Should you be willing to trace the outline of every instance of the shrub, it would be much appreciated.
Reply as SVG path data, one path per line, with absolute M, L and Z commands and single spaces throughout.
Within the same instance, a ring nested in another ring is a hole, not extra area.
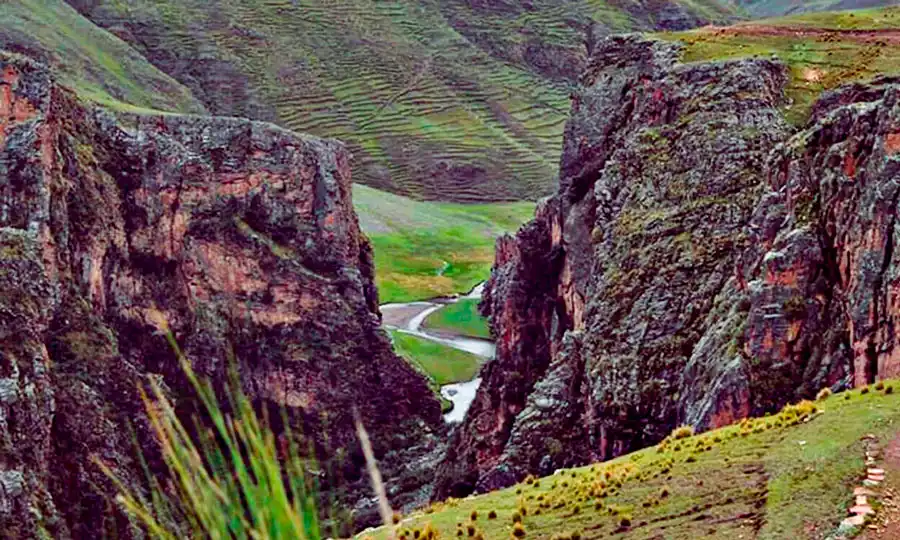
M 511 519 L 514 524 L 517 523 L 521 523 L 522 519 L 522 515 L 518 512 L 514 512 L 512 515 Z
M 526 534 L 524 527 L 521 522 L 516 522 L 513 528 L 512 535 L 518 538 L 524 537 Z
M 535 481 L 536 480 L 534 476 L 530 474 L 525 478 L 525 483 L 528 485 L 532 485 Z
M 669 487 L 670 486 L 663 486 L 660 491 L 659 497 L 662 498 L 666 498 L 670 495 L 671 491 Z
M 832 394 L 832 392 L 830 388 L 826 387 L 827 388 L 822 388 L 818 393 L 816 397 L 817 402 L 818 401 L 823 401 L 830 397 Z
M 392 517 L 392 521 L 395 525 L 400 523 L 402 519 L 402 517 L 399 513 L 395 512 L 394 512 Z
M 468 524 L 466 528 L 467 535 L 470 537 L 474 536 L 476 531 L 476 528 L 474 524 Z
M 488 514 L 488 518 L 489 520 L 493 520 L 497 518 L 497 513 L 495 510 L 491 510 Z
M 886 387 L 884 392 L 887 395 L 893 394 L 894 390 L 893 386 L 890 385 Z
M 869 391 L 870 391 L 868 386 L 864 386 L 860 391 L 860 393 L 864 395 L 869 393 Z
M 201 409 L 212 426 L 210 430 L 200 430 L 196 438 L 189 434 L 192 430 L 179 419 L 172 404 L 158 383 L 151 379 L 149 395 L 141 396 L 170 478 L 169 489 L 164 489 L 156 482 L 151 483 L 151 497 L 146 497 L 129 491 L 124 482 L 99 458 L 94 461 L 120 491 L 117 501 L 130 516 L 154 538 L 294 538 L 302 540 L 319 540 L 322 536 L 307 462 L 300 457 L 296 438 L 288 431 L 280 441 L 255 411 L 250 400 L 241 390 L 236 378 L 230 381 L 228 407 L 222 407 L 211 385 L 197 377 L 170 334 L 166 337 L 174 349 L 183 371 L 198 397 Z M 383 521 L 390 522 L 392 513 L 388 507 L 382 514 Z M 173 515 L 183 518 L 177 521 L 166 518 Z M 277 441 L 285 443 L 280 450 Z
M 883 381 L 878 381 L 875 385 L 875 390 L 879 391 L 883 390 L 885 386 Z
M 581 540 L 582 536 L 581 532 L 577 530 L 572 532 L 569 535 L 569 539 L 572 540 Z
M 471 521 L 475 522 L 478 518 L 478 514 L 477 510 L 472 510 L 470 517 Z
M 845 392 L 844 395 L 844 400 L 850 400 L 851 398 L 851 394 L 849 392 Z
M 619 519 L 619 523 L 620 527 L 625 528 L 630 527 L 632 522 L 632 519 L 630 515 L 622 515 Z
M 697 461 L 696 457 L 692 454 L 688 456 L 685 461 L 688 463 L 693 463 Z
M 678 440 L 688 438 L 694 435 L 695 432 L 693 427 L 689 425 L 682 425 L 677 428 L 672 432 L 670 436 L 674 439 Z

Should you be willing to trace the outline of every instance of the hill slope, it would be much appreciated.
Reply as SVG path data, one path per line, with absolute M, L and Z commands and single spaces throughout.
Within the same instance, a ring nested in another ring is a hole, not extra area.
M 399 527 L 411 539 L 429 523 L 445 538 L 454 538 L 460 529 L 467 538 L 470 526 L 485 539 L 510 538 L 515 513 L 519 513 L 528 539 L 568 538 L 577 531 L 582 539 L 614 537 L 632 539 L 668 538 L 673 540 L 718 539 L 822 539 L 835 530 L 854 502 L 853 489 L 865 476 L 866 440 L 873 440 L 873 448 L 884 448 L 897 436 L 900 423 L 900 382 L 888 382 L 892 394 L 869 388 L 836 395 L 818 403 L 787 407 L 782 413 L 737 424 L 696 436 L 675 440 L 603 463 L 576 469 L 562 470 L 550 477 L 524 481 L 514 487 L 462 500 L 447 500 L 403 519 Z M 386 538 L 383 529 L 359 537 Z M 895 462 L 887 477 L 895 480 L 900 471 Z
M 83 18 L 79 13 L 61 0 L 18 0 L 14 2 L 4 2 L 0 8 L 0 49 L 16 52 L 57 68 L 62 83 L 73 88 L 82 96 L 111 108 L 135 110 L 153 109 L 191 113 L 205 113 L 205 107 L 181 84 L 156 68 L 127 44 Z
M 375 187 L 421 198 L 464 201 L 534 199 L 550 192 L 556 171 L 561 131 L 568 105 L 568 79 L 580 71 L 585 57 L 580 32 L 595 22 L 599 33 L 632 29 L 685 28 L 710 21 L 723 22 L 736 18 L 734 8 L 719 8 L 712 0 L 675 2 L 662 5 L 635 3 L 622 8 L 595 1 L 542 0 L 523 7 L 516 2 L 440 2 L 433 0 L 367 1 L 283 0 L 249 3 L 232 0 L 200 1 L 120 2 L 70 1 L 90 19 L 131 43 L 156 65 L 189 87 L 211 112 L 273 121 L 293 130 L 342 139 L 352 145 L 357 180 Z

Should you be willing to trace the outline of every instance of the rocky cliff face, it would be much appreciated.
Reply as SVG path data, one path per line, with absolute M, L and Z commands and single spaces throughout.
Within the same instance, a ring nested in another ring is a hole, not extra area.
M 24 60 L 0 57 L 0 530 L 5 538 L 34 538 L 46 533 L 55 538 L 139 535 L 110 505 L 111 486 L 91 462 L 92 455 L 101 458 L 136 487 L 143 481 L 134 448 L 142 448 L 154 466 L 153 442 L 138 395 L 138 387 L 152 377 L 162 379 L 182 406 L 187 389 L 161 330 L 169 327 L 198 372 L 223 382 L 230 358 L 236 361 L 243 387 L 261 407 L 286 408 L 325 457 L 341 457 L 332 485 L 365 485 L 351 420 L 352 407 L 359 408 L 390 476 L 411 456 L 397 453 L 429 442 L 440 421 L 440 407 L 420 375 L 393 354 L 380 324 L 370 245 L 360 231 L 351 205 L 349 157 L 340 143 L 301 136 L 266 124 L 234 119 L 143 115 L 121 123 L 109 115 L 86 108 L 67 91 L 56 86 L 43 68 Z M 398 482 L 416 483 L 409 475 Z
M 900 144 L 898 86 L 889 81 L 851 87 L 823 97 L 807 129 L 793 136 L 780 111 L 787 70 L 776 61 L 754 59 L 687 65 L 677 63 L 678 45 L 622 36 L 601 42 L 574 98 L 572 116 L 566 130 L 558 192 L 540 205 L 533 222 L 498 242 L 496 263 L 482 306 L 498 339 L 498 358 L 485 368 L 483 385 L 441 468 L 437 495 L 456 495 L 508 485 L 530 472 L 547 474 L 556 468 L 608 458 L 660 440 L 683 421 L 704 429 L 774 409 L 791 399 L 813 395 L 822 386 L 858 385 L 899 372 L 894 332 L 896 266 L 893 254 Z

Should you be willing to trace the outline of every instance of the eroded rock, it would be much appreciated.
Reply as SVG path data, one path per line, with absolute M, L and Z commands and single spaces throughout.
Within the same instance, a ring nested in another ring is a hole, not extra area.
M 109 501 L 114 489 L 92 462 L 93 455 L 103 459 L 130 484 L 140 489 L 143 477 L 136 460 L 135 443 L 146 452 L 151 467 L 161 467 L 137 391 L 151 377 L 160 378 L 187 415 L 189 389 L 162 331 L 170 329 L 197 371 L 223 386 L 230 361 L 235 361 L 244 390 L 262 407 L 277 412 L 283 406 L 334 472 L 326 488 L 368 496 L 361 455 L 352 428 L 352 409 L 359 408 L 391 485 L 402 485 L 401 493 L 414 492 L 426 482 L 422 470 L 404 467 L 434 450 L 441 408 L 421 376 L 393 353 L 379 321 L 371 249 L 352 208 L 348 155 L 341 143 L 298 135 L 271 125 L 236 119 L 147 115 L 119 118 L 88 108 L 52 82 L 46 70 L 23 59 L 0 58 L 0 356 L 0 529 L 6 538 L 33 538 L 45 533 L 57 538 L 139 535 Z

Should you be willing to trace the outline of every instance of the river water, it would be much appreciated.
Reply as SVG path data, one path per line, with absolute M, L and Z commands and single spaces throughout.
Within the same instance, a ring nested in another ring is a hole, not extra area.
M 448 305 L 453 303 L 457 300 L 442 300 L 438 301 L 427 301 L 387 304 L 380 306 L 384 321 L 386 327 L 477 355 L 483 358 L 485 362 L 493 358 L 495 353 L 495 346 L 492 341 L 462 336 L 456 336 L 444 333 L 436 334 L 421 327 L 428 316 Z M 482 379 L 477 377 L 470 381 L 441 386 L 441 394 L 453 403 L 453 409 L 443 417 L 447 423 L 460 423 L 474 400 Z M 485 284 L 481 284 L 463 298 L 476 299 L 480 298 Z

